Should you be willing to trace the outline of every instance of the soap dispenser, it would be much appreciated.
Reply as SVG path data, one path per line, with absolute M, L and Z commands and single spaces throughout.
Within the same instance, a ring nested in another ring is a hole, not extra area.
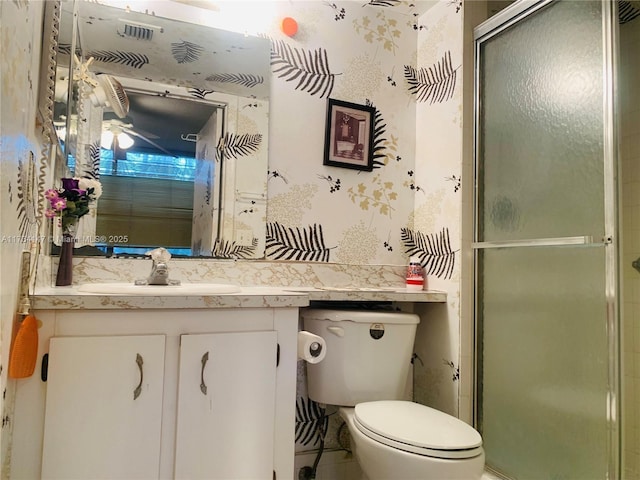
M 422 266 L 418 257 L 412 256 L 409 261 L 406 274 L 406 288 L 409 290 L 421 291 L 424 287 L 424 279 L 423 270 Z

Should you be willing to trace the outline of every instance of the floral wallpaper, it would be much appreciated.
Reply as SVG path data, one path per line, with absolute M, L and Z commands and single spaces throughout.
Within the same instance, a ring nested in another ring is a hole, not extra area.
M 460 289 L 461 275 L 460 266 L 462 199 L 460 190 L 462 166 L 462 28 L 461 1 L 449 2 L 439 2 L 421 18 L 424 29 L 418 33 L 416 77 L 421 83 L 415 90 L 417 103 L 416 128 L 418 135 L 415 168 L 410 177 L 415 193 L 409 229 L 403 231 L 403 244 L 406 252 L 419 257 L 428 274 L 428 288 L 448 292 L 447 305 L 424 305 L 419 307 L 422 321 L 418 329 L 415 351 L 421 361 L 414 361 L 414 396 L 416 400 L 454 415 L 458 415 L 460 336 Z M 405 71 L 408 84 L 413 84 L 414 73 Z M 437 80 L 432 87 L 425 85 L 433 78 Z
M 457 70 L 461 62 L 461 50 L 455 51 L 445 42 L 418 62 L 418 34 L 427 32 L 429 28 L 420 17 L 415 3 L 396 1 L 359 4 L 352 2 L 297 2 L 281 6 L 281 15 L 297 19 L 299 31 L 292 39 L 277 31 L 271 31 L 273 82 L 271 100 L 272 125 L 278 126 L 270 132 L 271 149 L 279 154 L 270 158 L 268 224 L 267 259 L 294 259 L 353 264 L 405 264 L 409 254 L 419 255 L 429 274 L 444 277 L 452 276 L 455 259 L 449 240 L 448 225 L 433 226 L 428 231 L 413 231 L 413 209 L 416 193 L 424 194 L 414 175 L 417 143 L 416 117 L 418 105 L 429 107 L 452 104 L 457 112 L 454 95 L 458 92 Z M 326 97 L 375 107 L 374 168 L 372 172 L 360 172 L 323 165 Z M 437 8 L 460 18 L 456 3 L 442 2 Z M 284 199 L 294 195 L 297 200 L 290 203 Z M 305 238 L 315 239 L 308 243 L 300 242 Z M 304 64 L 314 65 L 305 71 Z M 459 176 L 459 170 L 448 174 Z
M 47 160 L 41 155 L 42 147 L 34 133 L 38 92 L 38 83 L 42 10 L 41 5 L 23 0 L 0 2 L 0 63 L 2 73 L 0 81 L 0 257 L 2 264 L 0 271 L 0 383 L 0 410 L 2 419 L 0 437 L 2 463 L 1 478 L 9 478 L 9 463 L 5 460 L 10 458 L 12 449 L 11 434 L 13 427 L 13 403 L 16 381 L 8 379 L 8 362 L 13 331 L 18 321 L 17 309 L 18 305 L 20 264 L 21 252 L 30 251 L 35 259 L 39 242 L 38 229 L 42 212 L 40 202 L 46 181 Z

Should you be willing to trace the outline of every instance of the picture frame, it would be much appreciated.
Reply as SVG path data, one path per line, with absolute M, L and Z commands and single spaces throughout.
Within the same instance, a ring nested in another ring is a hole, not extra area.
M 325 138 L 325 148 L 323 165 L 368 171 L 373 171 L 373 143 L 375 108 L 372 106 L 362 105 L 334 99 L 328 99 Z

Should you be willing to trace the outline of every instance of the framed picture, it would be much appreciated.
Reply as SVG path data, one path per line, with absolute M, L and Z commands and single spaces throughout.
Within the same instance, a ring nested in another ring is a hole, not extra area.
M 367 171 L 373 171 L 373 139 L 375 108 L 371 106 L 360 105 L 333 99 L 328 99 L 328 105 L 325 138 L 325 144 L 324 165 L 334 166 Z

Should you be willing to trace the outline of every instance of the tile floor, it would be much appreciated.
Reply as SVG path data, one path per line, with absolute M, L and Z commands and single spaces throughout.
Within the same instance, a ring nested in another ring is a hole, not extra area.
M 324 452 L 321 458 L 316 474 L 316 480 L 361 480 L 361 469 L 351 454 L 343 450 L 330 450 Z M 316 452 L 308 453 L 302 452 L 295 455 L 295 480 L 302 480 L 298 476 L 300 470 L 305 466 L 312 466 L 315 460 Z M 502 480 L 499 478 L 487 472 L 483 475 L 482 480 Z

